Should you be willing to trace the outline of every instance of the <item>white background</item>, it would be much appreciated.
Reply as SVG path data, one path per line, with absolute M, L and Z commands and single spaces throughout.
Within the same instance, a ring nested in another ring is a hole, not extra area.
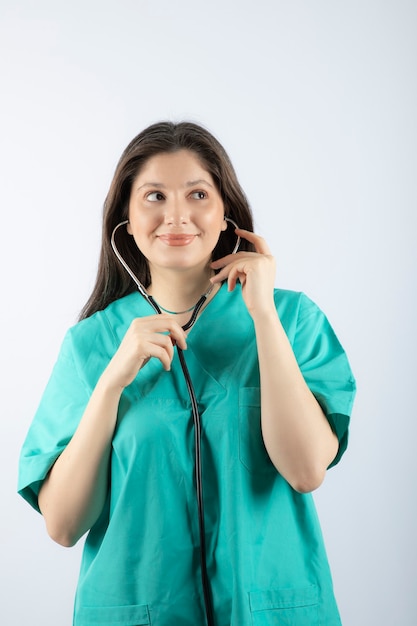
M 350 447 L 341 465 L 331 471 L 316 496 L 344 626 L 414 626 L 417 622 L 415 361 L 417 158 L 417 6 L 414 0 L 113 0 L 0 0 L 0 10 L 1 339 L 1 491 L 0 622 L 6 626 L 70 626 L 81 546 L 68 551 L 47 539 L 42 520 L 16 494 L 17 461 L 20 448 L 67 328 L 74 323 L 93 286 L 98 256 L 102 204 L 118 158 L 128 141 L 148 124 L 161 119 L 190 119 L 206 125 L 227 148 L 255 213 L 257 231 L 267 238 L 278 260 L 277 286 L 305 291 L 325 310 L 347 351 L 360 388 L 352 420 Z

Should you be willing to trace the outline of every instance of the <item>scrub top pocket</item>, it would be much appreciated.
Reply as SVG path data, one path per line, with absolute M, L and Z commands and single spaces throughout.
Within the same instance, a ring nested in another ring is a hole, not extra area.
M 252 626 L 319 626 L 318 611 L 318 588 L 313 585 L 305 588 L 295 589 L 275 589 L 264 591 L 249 592 L 250 603 L 252 615 Z
M 264 444 L 261 429 L 260 387 L 246 387 L 239 390 L 239 457 L 241 462 L 250 473 L 269 473 L 277 471 L 269 457 Z
M 77 611 L 75 623 L 76 626 L 96 626 L 99 624 L 106 626 L 151 626 L 151 622 L 148 607 L 147 605 L 133 605 L 131 606 L 90 607 L 82 607 Z

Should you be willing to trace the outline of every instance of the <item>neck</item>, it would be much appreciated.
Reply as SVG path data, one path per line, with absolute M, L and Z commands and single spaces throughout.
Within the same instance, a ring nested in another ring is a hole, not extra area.
M 208 291 L 211 287 L 210 278 L 214 273 L 207 267 L 204 272 L 188 272 L 168 271 L 170 272 L 151 271 L 151 284 L 147 290 L 160 306 L 172 312 L 184 311 L 196 304 L 200 297 Z

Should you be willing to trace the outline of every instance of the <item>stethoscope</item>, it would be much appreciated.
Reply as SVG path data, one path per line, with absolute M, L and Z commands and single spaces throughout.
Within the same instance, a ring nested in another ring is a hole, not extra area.
M 179 359 L 191 403 L 192 414 L 194 427 L 195 459 L 195 474 L 199 529 L 201 574 L 206 616 L 207 620 L 207 626 L 214 626 L 214 617 L 210 586 L 207 571 L 203 491 L 201 445 L 201 421 L 194 389 L 182 349 L 176 346 Z M 157 314 L 161 314 L 162 310 L 135 275 L 121 255 L 115 243 L 115 235 L 119 228 L 128 224 L 128 219 L 116 225 L 112 233 L 110 242 L 116 257 L 135 283 L 140 293 L 147 301 Z M 194 324 L 201 309 L 207 298 L 207 293 L 202 295 L 192 310 L 190 318 L 186 324 L 182 327 L 184 331 L 189 330 Z M 237 253 L 241 239 L 237 235 L 237 241 L 231 254 Z M 230 218 L 226 217 L 224 219 L 229 222 L 236 228 L 238 227 L 235 221 Z

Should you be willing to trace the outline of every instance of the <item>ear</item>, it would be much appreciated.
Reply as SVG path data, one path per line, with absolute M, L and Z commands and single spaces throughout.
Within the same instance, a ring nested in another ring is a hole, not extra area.
M 227 230 L 228 226 L 228 224 L 225 218 L 224 217 L 221 229 L 222 232 L 223 230 L 223 232 Z
M 126 226 L 126 231 L 127 229 L 128 234 L 133 235 L 132 229 L 129 221 Z

